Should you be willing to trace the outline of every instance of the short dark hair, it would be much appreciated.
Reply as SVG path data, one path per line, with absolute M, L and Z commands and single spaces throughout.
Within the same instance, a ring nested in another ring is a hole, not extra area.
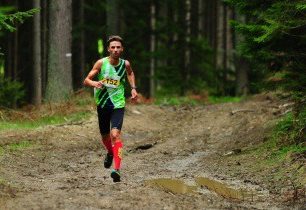
M 107 47 L 109 47 L 110 43 L 110 42 L 114 41 L 118 41 L 122 44 L 120 45 L 123 45 L 123 40 L 120 36 L 116 35 L 112 35 L 108 37 L 107 43 Z

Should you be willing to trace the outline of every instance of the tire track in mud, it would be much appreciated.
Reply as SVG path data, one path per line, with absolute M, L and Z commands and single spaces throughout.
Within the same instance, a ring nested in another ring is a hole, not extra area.
M 196 177 L 205 177 L 231 184 L 240 187 L 245 187 L 260 190 L 258 186 L 252 185 L 247 185 L 241 181 L 228 177 L 226 172 L 219 168 L 217 164 L 224 153 L 254 143 L 261 140 L 265 123 L 276 117 L 268 106 L 271 102 L 266 100 L 242 103 L 191 107 L 161 107 L 150 105 L 128 106 L 123 129 L 123 136 L 125 151 L 122 168 L 123 182 L 114 184 L 109 176 L 110 171 L 103 168 L 102 161 L 104 153 L 99 142 L 98 126 L 95 115 L 86 123 L 78 125 L 49 126 L 45 128 L 23 133 L 15 134 L 14 141 L 21 141 L 25 138 L 33 142 L 34 146 L 21 151 L 7 152 L 1 156 L 0 177 L 3 185 L 15 192 L 1 194 L 0 205 L 4 209 L 141 209 L 193 209 L 214 208 L 218 209 L 247 207 L 254 208 L 276 207 L 270 200 L 253 202 L 239 202 L 223 198 L 202 188 L 193 193 L 187 194 L 178 194 L 161 188 L 148 185 L 145 181 L 160 178 L 169 178 L 181 180 L 194 186 Z M 253 112 L 230 114 L 234 110 L 243 110 L 241 109 L 254 110 Z M 2 145 L 9 142 L 9 138 L 4 138 L 0 143 Z M 138 148 L 150 144 L 150 148 L 143 150 Z

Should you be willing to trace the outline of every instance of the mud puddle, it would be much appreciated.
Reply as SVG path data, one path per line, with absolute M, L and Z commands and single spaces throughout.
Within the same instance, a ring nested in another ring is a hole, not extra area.
M 183 181 L 174 179 L 166 178 L 162 178 L 145 181 L 150 186 L 156 186 L 161 189 L 168 192 L 180 194 L 194 193 L 200 188 L 204 187 L 222 197 L 228 199 L 244 201 L 251 201 L 258 200 L 258 198 L 264 196 L 260 193 L 249 189 L 236 189 L 229 186 L 221 182 L 216 181 L 208 178 L 201 177 L 197 177 L 195 180 L 196 186 L 187 185 Z
M 183 181 L 179 180 L 163 178 L 159 178 L 161 179 L 148 180 L 147 183 L 150 186 L 156 186 L 166 191 L 171 191 L 169 192 L 181 194 L 191 193 L 195 191 L 197 187 L 195 186 L 190 186 L 184 183 Z
M 202 187 L 206 187 L 209 190 L 214 192 L 223 197 L 228 199 L 232 199 L 244 201 L 254 201 L 254 198 L 256 197 L 262 196 L 260 193 L 252 191 L 253 190 L 243 189 L 235 189 L 221 182 L 202 177 L 199 177 L 195 179 L 195 180 L 198 186 Z

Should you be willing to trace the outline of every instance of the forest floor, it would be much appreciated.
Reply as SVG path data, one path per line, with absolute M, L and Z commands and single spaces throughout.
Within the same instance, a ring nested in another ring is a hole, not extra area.
M 141 209 L 294 209 L 302 209 L 305 201 L 305 188 L 296 188 L 294 177 L 289 170 L 287 178 L 278 173 L 287 166 L 278 166 L 266 164 L 262 155 L 257 155 L 253 148 L 266 140 L 266 136 L 280 116 L 288 110 L 289 102 L 276 99 L 268 95 L 258 95 L 242 102 L 200 106 L 160 106 L 148 104 L 127 105 L 122 137 L 124 142 L 124 156 L 122 168 L 122 182 L 113 184 L 110 174 L 111 170 L 102 168 L 105 151 L 101 148 L 95 109 L 92 106 L 90 119 L 77 122 L 48 126 L 27 130 L 8 130 L 0 132 L 0 144 L 3 148 L 14 143 L 27 142 L 23 149 L 0 150 L 0 209 Z

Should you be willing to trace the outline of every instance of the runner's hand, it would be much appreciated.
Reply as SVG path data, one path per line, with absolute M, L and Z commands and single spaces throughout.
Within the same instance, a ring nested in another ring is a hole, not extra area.
M 136 90 L 137 89 L 132 89 L 131 92 L 131 96 L 132 94 L 131 98 L 132 100 L 136 100 L 138 96 L 138 94 Z
M 103 85 L 102 81 L 93 81 L 93 84 L 92 82 L 93 87 L 101 89 Z

